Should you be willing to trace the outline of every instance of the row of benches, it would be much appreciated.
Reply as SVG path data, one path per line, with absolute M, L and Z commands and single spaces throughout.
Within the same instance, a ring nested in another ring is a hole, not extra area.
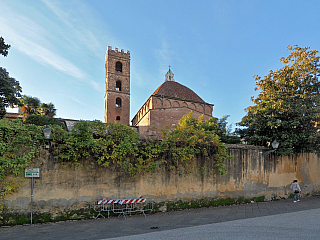
M 118 216 L 123 215 L 126 220 L 126 215 L 129 214 L 138 212 L 142 212 L 145 217 L 146 217 L 145 212 L 152 211 L 153 209 L 153 201 L 149 202 L 148 203 L 146 198 L 138 198 L 136 199 L 119 199 L 103 200 L 99 200 L 95 202 L 94 203 L 94 211 L 98 213 L 96 217 L 94 218 L 96 219 L 100 216 L 104 217 L 105 218 L 106 217 L 100 213 L 103 212 L 107 212 L 109 219 L 110 213 L 111 212 L 115 213 L 113 214 L 118 214 Z

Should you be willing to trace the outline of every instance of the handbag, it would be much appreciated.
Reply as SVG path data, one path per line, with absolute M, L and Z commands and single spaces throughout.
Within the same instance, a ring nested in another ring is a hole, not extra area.
M 301 191 L 295 190 L 294 193 L 299 193 Z

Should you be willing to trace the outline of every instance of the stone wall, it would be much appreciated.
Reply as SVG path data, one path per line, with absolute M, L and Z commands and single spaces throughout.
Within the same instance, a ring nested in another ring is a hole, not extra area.
M 48 212 L 56 214 L 67 209 L 78 209 L 89 203 L 99 199 L 132 198 L 146 197 L 157 202 L 163 202 L 179 200 L 187 201 L 192 199 L 211 198 L 235 198 L 242 197 L 249 198 L 264 195 L 269 200 L 273 198 L 287 197 L 291 194 L 290 185 L 294 179 L 298 179 L 303 194 L 312 194 L 320 192 L 320 157 L 315 154 L 301 154 L 297 156 L 277 157 L 273 155 L 262 156 L 262 148 L 250 148 L 234 149 L 230 148 L 228 153 L 234 157 L 226 162 L 228 173 L 222 176 L 213 174 L 209 171 L 212 167 L 210 162 L 196 159 L 198 170 L 198 176 L 178 171 L 166 171 L 164 167 L 157 169 L 155 173 L 149 173 L 139 177 L 131 177 L 122 172 L 97 166 L 93 168 L 88 167 L 64 166 L 44 150 L 41 155 L 30 167 L 37 167 L 41 169 L 40 178 L 34 178 L 34 211 Z M 12 210 L 23 212 L 30 211 L 30 189 L 31 179 L 25 179 L 19 191 L 7 197 L 4 205 Z

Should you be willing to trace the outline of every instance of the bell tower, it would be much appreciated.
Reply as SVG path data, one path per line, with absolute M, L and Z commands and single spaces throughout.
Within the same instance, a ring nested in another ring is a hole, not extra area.
M 125 50 L 118 51 L 118 47 L 113 50 L 111 46 L 109 46 L 106 54 L 105 73 L 105 113 L 104 120 L 107 124 L 108 122 L 117 123 L 121 123 L 125 125 L 129 125 L 130 103 L 130 51 L 123 52 Z

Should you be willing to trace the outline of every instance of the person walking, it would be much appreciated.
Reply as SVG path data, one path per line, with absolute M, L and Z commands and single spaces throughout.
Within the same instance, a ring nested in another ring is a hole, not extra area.
M 301 191 L 301 189 L 298 183 L 298 180 L 294 180 L 290 187 L 294 192 L 295 196 L 294 194 L 294 202 L 300 201 L 298 195 Z

